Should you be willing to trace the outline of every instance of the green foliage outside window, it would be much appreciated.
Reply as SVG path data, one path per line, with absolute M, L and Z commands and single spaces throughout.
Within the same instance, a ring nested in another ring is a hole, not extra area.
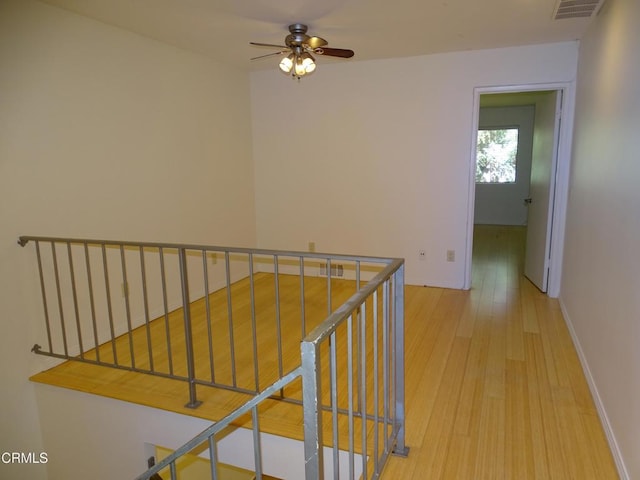
M 518 128 L 504 129 L 478 130 L 477 156 L 476 183 L 514 183 L 516 180 L 516 161 L 518 142 Z

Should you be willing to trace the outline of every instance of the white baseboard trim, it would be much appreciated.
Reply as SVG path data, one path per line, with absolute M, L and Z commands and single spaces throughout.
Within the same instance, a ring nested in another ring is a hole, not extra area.
M 583 351 L 572 322 L 565 306 L 560 297 L 559 302 L 562 313 L 577 353 L 597 410 L 602 425 L 609 445 L 621 480 L 631 480 L 626 467 L 622 454 L 620 450 L 600 396 L 594 379 L 590 371 L 586 357 Z

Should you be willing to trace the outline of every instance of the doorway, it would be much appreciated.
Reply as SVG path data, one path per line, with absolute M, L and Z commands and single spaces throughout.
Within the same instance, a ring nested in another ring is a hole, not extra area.
M 484 185 L 476 182 L 479 167 L 477 153 L 477 134 L 473 134 L 472 156 L 470 163 L 470 179 L 465 288 L 471 288 L 471 278 L 474 224 L 479 223 L 501 223 L 526 225 L 526 274 L 539 289 L 554 297 L 559 294 L 561 259 L 564 236 L 564 217 L 570 153 L 569 148 L 571 135 L 569 114 L 571 84 L 554 84 L 503 88 L 477 88 L 474 97 L 474 132 L 493 127 L 501 127 L 521 123 L 506 115 L 500 120 L 500 113 L 519 110 L 527 105 L 535 110 L 530 171 L 526 163 L 519 169 L 520 181 L 526 180 L 525 190 L 520 184 L 519 193 L 500 204 L 500 194 L 516 189 L 515 181 L 505 185 Z M 511 212 L 511 219 L 486 217 L 490 211 Z M 489 121 L 485 113 L 490 110 L 499 117 L 489 115 Z M 494 192 L 489 195 L 491 203 L 487 204 L 487 191 Z M 522 213 L 524 209 L 524 223 Z

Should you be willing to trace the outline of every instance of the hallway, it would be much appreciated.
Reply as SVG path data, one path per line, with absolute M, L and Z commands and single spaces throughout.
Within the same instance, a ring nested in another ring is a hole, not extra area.
M 525 231 L 522 227 L 476 226 L 474 238 L 473 283 L 470 291 L 407 287 L 407 444 L 411 449 L 408 459 L 392 457 L 383 474 L 383 479 L 613 479 L 618 477 L 591 395 L 557 301 L 542 294 L 522 275 Z

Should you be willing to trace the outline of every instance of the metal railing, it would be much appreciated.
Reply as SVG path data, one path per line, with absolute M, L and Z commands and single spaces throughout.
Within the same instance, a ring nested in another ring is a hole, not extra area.
M 324 479 L 323 449 L 316 447 L 323 444 L 323 410 L 331 416 L 333 465 L 332 478 L 340 478 L 340 415 L 347 415 L 348 447 L 348 478 L 355 478 L 355 450 L 360 451 L 362 479 L 378 478 L 390 453 L 407 456 L 408 450 L 405 444 L 404 405 L 404 260 L 393 260 L 390 264 L 305 337 L 301 345 L 301 364 L 303 381 L 306 479 Z M 346 346 L 346 355 L 339 357 L 341 343 Z M 318 403 L 328 395 L 329 402 Z M 328 365 L 328 371 L 322 372 L 323 365 Z
M 333 478 L 339 478 L 341 452 L 347 452 L 348 477 L 378 478 L 389 453 L 407 454 L 404 438 L 404 260 L 371 257 L 165 243 L 152 243 L 22 236 L 18 244 L 34 243 L 45 322 L 41 341 L 32 348 L 37 354 L 162 376 L 188 383 L 188 408 L 198 408 L 197 385 L 216 387 L 254 396 L 247 404 L 255 405 L 268 396 L 303 405 L 306 479 L 324 479 L 323 440 L 332 447 Z M 331 431 L 323 430 L 323 415 L 331 416 Z M 274 357 L 264 358 L 262 352 L 275 350 Z M 339 274 L 352 281 L 340 284 Z M 292 382 L 301 375 L 302 385 Z

